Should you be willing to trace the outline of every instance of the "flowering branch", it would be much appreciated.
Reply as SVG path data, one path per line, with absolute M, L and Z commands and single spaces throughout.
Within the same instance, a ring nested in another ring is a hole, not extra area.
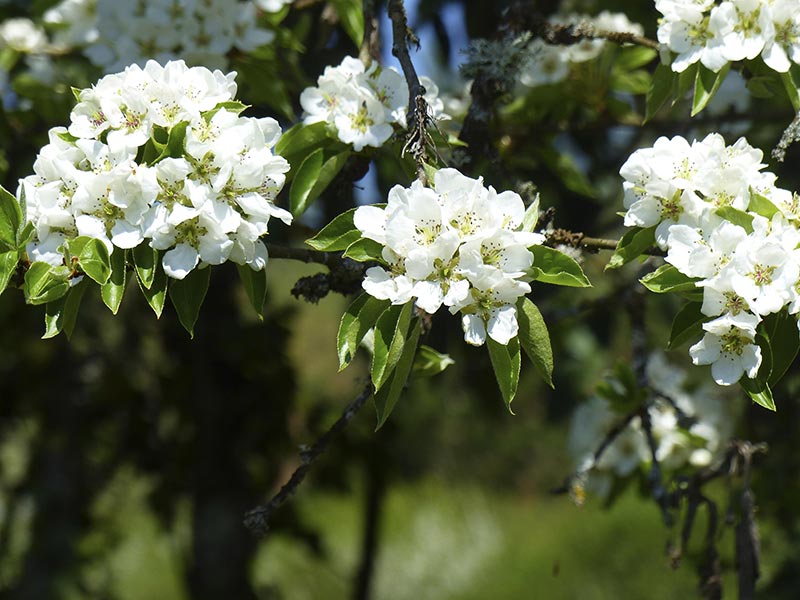
M 594 252 L 601 250 L 616 250 L 619 240 L 611 239 L 590 237 L 580 232 L 573 232 L 569 230 L 559 228 L 545 233 L 546 239 L 545 244 L 549 246 L 566 245 L 578 249 Z M 656 247 L 653 247 L 642 253 L 649 256 L 665 256 L 665 252 Z
M 429 141 L 427 130 L 431 123 L 427 102 L 424 97 L 426 92 L 425 87 L 421 84 L 410 56 L 408 46 L 409 41 L 419 47 L 419 40 L 409 28 L 403 0 L 389 0 L 388 7 L 388 14 L 391 20 L 393 37 L 392 54 L 399 60 L 407 83 L 409 94 L 409 102 L 407 110 L 408 128 L 408 138 L 403 150 L 408 150 L 417 163 L 417 174 L 420 181 L 427 184 L 427 177 L 424 171 L 423 164 L 427 154 L 427 148 Z
M 551 23 L 540 17 L 531 31 L 548 44 L 559 45 L 573 45 L 588 39 L 602 39 L 619 44 L 634 44 L 658 50 L 659 46 L 657 41 L 633 33 L 612 31 L 597 28 L 590 23 L 585 21 L 577 24 L 567 24 Z
M 311 447 L 301 448 L 300 455 L 301 464 L 292 474 L 288 482 L 265 504 L 248 511 L 244 518 L 244 525 L 256 535 L 265 535 L 269 528 L 269 520 L 272 514 L 294 495 L 298 488 L 303 482 L 311 467 L 326 449 L 331 439 L 345 428 L 360 410 L 372 394 L 372 387 L 369 383 L 364 389 L 346 408 L 342 414 L 337 420 Z

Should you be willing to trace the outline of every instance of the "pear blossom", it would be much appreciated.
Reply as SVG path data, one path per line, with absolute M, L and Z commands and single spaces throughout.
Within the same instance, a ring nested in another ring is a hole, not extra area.
M 757 316 L 746 313 L 735 315 L 729 313 L 702 325 L 706 332 L 702 340 L 693 345 L 689 351 L 695 365 L 711 365 L 712 375 L 718 385 L 733 385 L 745 374 L 751 379 L 756 377 L 762 360 L 761 348 L 754 343 L 755 328 L 759 321 Z
M 480 179 L 469 178 L 454 169 L 441 169 L 435 173 L 431 188 L 415 180 L 408 189 L 398 185 L 390 190 L 386 207 L 360 206 L 354 213 L 354 224 L 363 237 L 381 243 L 384 266 L 369 267 L 361 287 L 371 295 L 400 305 L 412 300 L 422 310 L 432 314 L 445 305 L 452 314 L 460 313 L 466 342 L 480 346 L 489 338 L 504 345 L 517 335 L 518 327 L 515 305 L 518 299 L 531 291 L 529 271 L 533 263 L 533 255 L 529 248 L 544 241 L 543 235 L 521 230 L 526 208 L 518 194 L 508 191 L 499 193 Z
M 72 112 L 70 129 L 54 128 L 34 164 L 34 174 L 21 180 L 17 194 L 36 233 L 27 250 L 33 260 L 44 260 L 56 266 L 64 261 L 58 247 L 77 235 L 99 238 L 111 253 L 145 244 L 163 252 L 162 264 L 168 277 L 182 279 L 195 268 L 231 260 L 258 270 L 265 268 L 268 250 L 260 238 L 268 233 L 268 223 L 272 216 L 291 224 L 292 214 L 273 203 L 284 184 L 289 164 L 272 150 L 280 136 L 280 127 L 274 119 L 241 117 L 235 106 L 235 75 L 186 65 L 182 60 L 161 65 L 151 61 L 140 67 L 134 64 L 121 73 L 106 75 L 91 88 L 78 92 L 78 103 Z M 157 127 L 164 128 L 167 136 L 182 135 L 182 145 L 171 149 L 169 156 L 161 156 L 152 138 Z

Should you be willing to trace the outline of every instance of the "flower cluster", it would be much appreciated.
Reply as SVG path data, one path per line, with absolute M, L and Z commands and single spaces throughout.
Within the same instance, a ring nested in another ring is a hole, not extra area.
M 418 308 L 433 314 L 444 304 L 452 314 L 461 312 L 466 342 L 481 346 L 488 336 L 500 344 L 507 344 L 518 332 L 516 300 L 531 291 L 528 273 L 533 263 L 533 255 L 528 247 L 543 242 L 543 235 L 521 230 L 526 209 L 519 195 L 510 191 L 498 193 L 491 187 L 485 187 L 481 179 L 470 179 L 454 169 L 441 169 L 435 174 L 432 188 L 425 187 L 417 180 L 408 189 L 398 185 L 390 190 L 386 207 L 364 206 L 355 210 L 354 223 L 364 237 L 383 245 L 382 257 L 387 266 L 370 267 L 362 286 L 372 296 L 402 304 L 414 299 Z
M 748 144 L 743 137 L 729 147 L 719 134 L 711 134 L 703 140 L 690 143 L 682 137 L 657 139 L 653 147 L 636 151 L 619 171 L 624 178 L 625 226 L 654 227 L 656 243 L 667 252 L 666 261 L 702 289 L 702 314 L 711 319 L 702 325 L 706 336 L 689 350 L 695 364 L 712 364 L 712 376 L 720 385 L 729 385 L 739 380 L 743 373 L 755 379 L 762 360 L 761 348 L 755 343 L 756 328 L 765 316 L 787 309 L 791 315 L 800 312 L 798 281 L 800 277 L 800 232 L 797 227 L 800 217 L 800 197 L 775 185 L 776 175 L 763 171 L 762 153 Z
M 328 66 L 317 81 L 317 86 L 307 88 L 301 93 L 300 102 L 304 111 L 304 123 L 326 122 L 333 128 L 341 141 L 352 145 L 356 151 L 361 151 L 365 146 L 380 147 L 393 133 L 395 124 L 405 127 L 408 101 L 408 88 L 402 75 L 392 67 L 382 68 L 375 62 L 366 70 L 362 61 L 352 57 L 345 57 L 341 64 L 335 67 Z M 438 97 L 438 88 L 432 80 L 423 76 L 420 81 L 426 90 L 425 98 L 434 118 L 444 118 L 442 101 Z
M 728 62 L 755 59 L 760 55 L 767 66 L 778 72 L 788 72 L 792 62 L 800 64 L 800 17 L 796 0 L 727 0 L 719 3 L 714 0 L 656 0 L 656 8 L 665 16 L 659 21 L 658 40 L 677 55 L 672 62 L 672 71 L 681 72 L 698 61 L 710 70 L 717 72 Z
M 71 114 L 71 126 L 51 129 L 49 143 L 42 148 L 34 164 L 34 174 L 21 180 L 17 195 L 36 231 L 28 250 L 31 260 L 61 265 L 63 242 L 78 235 L 101 239 L 111 253 L 116 248 L 134 248 L 145 240 L 155 249 L 166 250 L 162 264 L 168 276 L 181 279 L 199 264 L 219 264 L 229 259 L 259 271 L 267 260 L 266 248 L 259 238 L 267 233 L 269 217 L 275 216 L 290 224 L 292 215 L 271 202 L 283 185 L 289 164 L 271 151 L 281 132 L 275 119 L 239 117 L 243 106 L 235 102 L 235 73 L 225 74 L 175 61 L 162 66 L 150 60 L 143 69 L 134 64 L 121 73 L 104 76 L 95 86 L 77 92 L 78 102 Z
M 277 10 L 289 0 L 205 0 L 189 2 L 180 2 L 173 0 L 157 0 L 122 2 L 114 0 L 64 0 L 44 14 L 44 23 L 54 30 L 53 45 L 64 48 L 82 47 L 84 53 L 94 64 L 103 68 L 106 73 L 118 71 L 130 64 L 142 64 L 150 58 L 163 62 L 180 58 L 194 64 L 225 69 L 228 65 L 225 55 L 233 48 L 247 52 L 274 40 L 274 32 L 258 25 L 257 10 Z
M 549 44 L 540 39 L 536 39 L 528 45 L 520 72 L 520 80 L 524 85 L 532 87 L 541 85 L 559 83 L 568 77 L 572 65 L 592 60 L 600 54 L 606 43 L 603 39 L 593 39 L 587 38 L 576 44 L 568 45 L 559 45 Z M 644 32 L 641 25 L 632 22 L 623 14 L 604 11 L 593 17 L 579 14 L 557 15 L 551 18 L 550 22 L 554 25 L 568 25 L 605 31 L 631 33 L 642 36 Z
M 673 471 L 687 466 L 702 467 L 708 466 L 724 447 L 733 430 L 734 416 L 731 412 L 733 404 L 724 402 L 719 393 L 720 388 L 704 386 L 690 393 L 686 391 L 686 374 L 667 362 L 662 354 L 653 354 L 648 361 L 646 370 L 649 384 L 659 397 L 647 409 L 656 449 L 656 458 L 663 468 Z M 606 448 L 598 460 L 594 459 L 594 453 L 612 429 L 624 418 L 622 414 L 613 410 L 609 400 L 599 396 L 594 396 L 577 408 L 571 420 L 568 445 L 582 484 L 600 497 L 609 495 L 615 478 L 628 477 L 643 465 L 650 465 L 652 454 L 639 416 L 635 416 Z

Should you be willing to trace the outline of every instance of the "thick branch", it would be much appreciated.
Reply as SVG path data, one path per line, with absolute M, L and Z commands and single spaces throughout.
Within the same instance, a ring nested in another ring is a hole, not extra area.
M 244 523 L 246 527 L 255 533 L 261 535 L 265 534 L 269 528 L 269 520 L 272 514 L 276 510 L 292 497 L 302 483 L 315 461 L 322 455 L 332 438 L 345 428 L 360 410 L 372 393 L 372 384 L 367 384 L 359 396 L 348 405 L 342 414 L 326 433 L 321 436 L 310 448 L 301 450 L 300 454 L 301 464 L 293 473 L 287 483 L 265 504 L 251 510 L 245 514 Z

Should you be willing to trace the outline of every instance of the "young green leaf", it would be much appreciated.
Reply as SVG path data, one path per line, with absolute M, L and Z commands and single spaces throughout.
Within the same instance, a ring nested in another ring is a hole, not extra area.
M 23 217 L 21 207 L 15 196 L 6 190 L 4 187 L 0 186 L 0 251 L 9 251 L 18 249 L 18 234 Z
M 153 283 L 157 268 L 160 266 L 159 255 L 158 251 L 150 246 L 146 241 L 133 249 L 132 253 L 136 272 L 140 285 L 144 288 L 149 289 Z
M 339 372 L 347 367 L 353 359 L 360 344 L 369 329 L 375 327 L 377 320 L 390 304 L 390 300 L 380 300 L 364 292 L 353 301 L 342 316 L 337 336 L 337 347 L 339 362 Z
M 517 304 L 518 321 L 519 329 L 518 337 L 522 348 L 533 364 L 544 381 L 552 388 L 553 356 L 549 335 L 545 322 L 537 306 L 528 297 L 522 297 Z
M 387 308 L 377 321 L 375 328 L 373 356 L 371 368 L 371 374 L 372 382 L 376 392 L 382 387 L 397 364 L 407 340 L 413 312 L 413 302 L 410 301 L 402 305 L 394 305 Z
M 693 102 L 692 106 L 691 115 L 693 117 L 703 110 L 713 97 L 729 72 L 731 63 L 729 62 L 718 72 L 712 71 L 701 64 L 698 65 L 697 73 L 695 79 Z
M 756 378 L 750 379 L 744 374 L 740 380 L 740 385 L 752 400 L 758 404 L 772 411 L 776 411 L 776 407 L 770 386 L 768 382 L 771 378 L 771 374 L 773 369 L 773 354 L 770 342 L 763 335 L 757 334 L 755 340 L 761 349 L 762 359 Z
M 781 79 L 783 83 L 789 99 L 795 111 L 800 111 L 800 90 L 798 90 L 798 84 L 793 76 L 792 70 L 781 74 Z
M 333 4 L 336 10 L 340 23 L 357 49 L 361 46 L 364 35 L 364 19 L 363 6 L 361 0 L 333 0 Z
M 96 238 L 89 238 L 86 242 L 81 245 L 80 250 L 76 253 L 79 268 L 89 277 L 102 286 L 108 281 L 111 275 L 111 259 L 107 248 L 103 242 Z M 70 244 L 70 251 L 74 252 L 72 244 Z M 117 253 L 123 253 L 123 250 L 117 249 Z
M 777 206 L 764 196 L 756 192 L 751 190 L 750 199 L 748 210 L 756 213 L 770 220 L 779 210 Z
M 618 268 L 636 259 L 653 246 L 655 242 L 655 226 L 647 228 L 642 228 L 634 227 L 629 229 L 620 240 L 614 253 L 604 269 L 611 269 Z
M 358 262 L 377 261 L 383 262 L 382 254 L 383 246 L 379 243 L 373 240 L 366 238 L 361 238 L 349 245 L 343 254 L 343 257 L 350 258 Z
M 727 220 L 736 225 L 740 226 L 745 229 L 748 234 L 753 232 L 753 228 L 752 224 L 754 217 L 746 212 L 735 208 L 731 206 L 725 206 L 715 209 L 715 214 Z
M 770 346 L 772 357 L 772 366 L 768 381 L 770 385 L 776 384 L 782 377 L 794 361 L 800 349 L 800 338 L 798 334 L 797 319 L 783 310 L 778 313 L 774 313 L 765 317 L 763 324 Z
M 300 165 L 304 157 L 309 155 L 317 149 L 327 145 L 331 141 L 328 135 L 326 122 L 319 122 L 309 125 L 299 123 L 285 132 L 277 142 L 274 149 L 275 154 L 283 156 L 293 168 L 289 175 L 294 178 L 295 171 L 295 165 Z
M 656 270 L 644 276 L 640 281 L 647 289 L 655 293 L 678 292 L 696 290 L 696 280 L 691 278 L 680 272 L 677 268 L 670 264 L 664 264 Z
M 352 208 L 336 217 L 312 238 L 306 240 L 306 244 L 317 250 L 330 252 L 346 250 L 352 243 L 361 238 L 361 233 L 354 225 L 353 219 L 356 208 Z
M 77 317 L 81 301 L 88 287 L 88 280 L 84 279 L 82 281 L 71 287 L 66 295 L 60 298 L 46 304 L 45 311 L 45 332 L 41 339 L 46 339 L 54 337 L 63 331 L 68 339 L 71 338 Z
M 690 302 L 685 305 L 676 315 L 673 320 L 668 345 L 668 349 L 673 349 L 690 340 L 695 340 L 701 337 L 703 331 L 701 325 L 711 319 L 701 312 L 702 302 Z
M 654 72 L 651 85 L 646 95 L 645 108 L 645 123 L 650 120 L 660 109 L 672 95 L 674 84 L 678 78 L 678 74 L 672 71 L 670 65 L 659 64 Z
M 48 264 L 43 262 L 33 262 L 25 275 L 23 289 L 27 304 L 35 305 L 46 304 L 64 296 L 69 291 L 69 269 L 65 267 L 52 267 Z
M 517 337 L 512 338 L 506 346 L 488 337 L 486 341 L 494 373 L 503 398 L 510 413 L 514 414 L 511 408 L 511 404 L 516 394 L 519 379 L 521 359 L 520 354 L 520 343 Z
M 263 311 L 267 288 L 267 277 L 265 268 L 257 271 L 246 265 L 237 265 L 239 276 L 247 296 L 251 304 L 262 321 L 263 319 Z
M 180 322 L 193 339 L 194 333 L 194 327 L 209 286 L 210 272 L 210 268 L 194 269 L 182 280 L 174 279 L 169 286 L 169 296 L 176 310 Z
M 299 216 L 308 208 L 307 199 L 319 176 L 324 160 L 324 150 L 319 148 L 307 156 L 300 165 L 295 174 L 291 183 L 290 192 L 290 210 L 295 217 Z
M 181 121 L 175 125 L 170 129 L 168 138 L 163 146 L 160 155 L 150 164 L 155 164 L 166 158 L 178 158 L 183 156 L 186 131 L 189 121 Z
M 18 251 L 15 250 L 6 252 L 0 253 L 0 295 L 6 289 L 17 268 L 19 261 Z
M 420 345 L 414 358 L 412 371 L 415 376 L 426 377 L 434 376 L 442 372 L 449 366 L 456 362 L 447 354 L 441 353 L 426 345 Z
M 419 319 L 415 317 L 411 321 L 408 336 L 403 346 L 401 354 L 395 367 L 382 387 L 374 393 L 374 399 L 378 420 L 376 431 L 385 423 L 395 406 L 406 384 L 413 364 L 421 329 L 419 323 Z
M 592 287 L 580 266 L 574 259 L 559 251 L 545 246 L 534 246 L 530 248 L 534 256 L 532 275 L 535 280 L 556 285 L 572 287 Z
M 150 287 L 145 287 L 143 280 L 138 275 L 138 267 L 137 270 L 137 280 L 140 289 L 147 302 L 155 313 L 157 318 L 161 317 L 166 300 L 168 285 L 168 279 L 159 260 L 155 265 L 152 272 L 153 274 L 150 283 Z
M 111 255 L 111 275 L 107 282 L 101 288 L 101 296 L 103 301 L 113 314 L 117 314 L 124 294 L 127 278 L 127 268 L 126 257 L 127 251 L 117 247 Z

